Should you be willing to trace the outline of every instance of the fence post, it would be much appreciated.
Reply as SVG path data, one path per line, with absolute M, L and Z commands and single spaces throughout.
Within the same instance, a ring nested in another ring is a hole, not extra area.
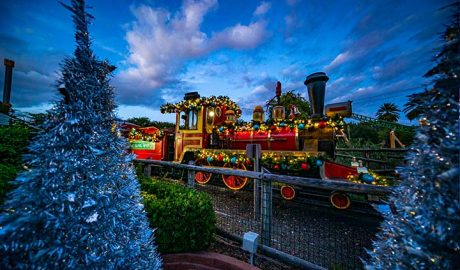
M 255 220 L 259 220 L 260 216 L 260 209 L 261 211 L 260 204 L 260 184 L 261 180 L 256 178 L 253 179 L 254 183 L 254 208 L 254 218 Z M 260 172 L 259 156 L 257 155 L 256 154 L 254 161 L 254 171 L 256 172 Z
M 187 184 L 189 188 L 194 189 L 195 185 L 195 171 L 193 170 L 188 170 L 188 180 Z M 190 165 L 194 165 L 196 163 L 192 160 L 190 160 L 188 164 Z
M 368 151 L 365 151 L 364 153 L 365 157 L 367 160 L 365 162 L 367 168 L 369 168 L 369 160 L 368 160 L 370 157 L 370 155 Z
M 262 220 L 261 224 L 262 244 L 266 246 L 271 246 L 271 236 L 272 214 L 272 184 L 271 180 L 262 179 L 262 206 L 261 204 L 262 210 Z
M 260 172 L 260 166 L 259 162 L 261 157 L 261 145 L 259 144 L 248 144 L 246 147 L 246 154 L 247 158 L 254 158 L 254 172 Z M 260 218 L 260 179 L 255 178 L 253 179 L 254 183 L 253 197 L 254 201 L 253 200 L 254 207 L 254 220 L 259 220 Z
M 144 171 L 144 176 L 149 177 L 150 179 L 151 175 L 151 166 L 153 165 L 149 164 L 146 164 L 143 171 Z

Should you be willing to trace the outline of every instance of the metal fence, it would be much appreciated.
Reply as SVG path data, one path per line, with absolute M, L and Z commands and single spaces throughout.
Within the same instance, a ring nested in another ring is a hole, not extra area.
M 188 186 L 207 193 L 212 197 L 217 219 L 217 228 L 229 234 L 241 237 L 246 231 L 252 231 L 259 234 L 264 247 L 282 254 L 286 257 L 292 256 L 296 257 L 299 266 L 314 268 L 321 267 L 332 269 L 357 269 L 362 268 L 361 259 L 367 258 L 366 249 L 371 248 L 371 243 L 381 221 L 379 217 L 359 214 L 322 207 L 317 207 L 306 203 L 300 196 L 292 201 L 286 201 L 279 196 L 279 183 L 290 184 L 302 189 L 321 188 L 327 190 L 342 190 L 352 192 L 382 195 L 391 191 L 387 188 L 363 185 L 344 182 L 328 181 L 287 176 L 283 176 L 264 173 L 216 168 L 210 168 L 159 161 L 137 160 L 144 163 L 184 170 L 179 174 L 188 180 Z M 222 175 L 236 175 L 251 178 L 243 190 L 234 191 L 227 188 L 222 181 Z M 214 177 L 205 185 L 199 185 L 194 183 L 194 174 L 197 170 L 202 171 L 212 172 Z M 254 188 L 255 181 L 260 181 L 260 205 L 256 204 Z M 147 166 L 146 174 L 150 175 L 152 168 Z M 166 174 L 164 168 L 161 173 Z
M 405 164 L 405 155 L 409 150 L 406 148 L 382 148 L 378 149 L 366 148 L 336 148 L 336 156 L 338 161 L 348 165 L 352 159 L 361 160 L 366 167 L 373 170 L 375 172 L 384 175 L 391 175 L 395 173 L 396 168 Z

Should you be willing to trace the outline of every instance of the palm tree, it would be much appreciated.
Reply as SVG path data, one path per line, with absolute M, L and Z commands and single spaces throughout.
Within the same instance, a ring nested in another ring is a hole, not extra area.
M 392 103 L 385 103 L 377 110 L 376 115 L 376 117 L 380 120 L 382 120 L 392 122 L 397 122 L 399 118 L 399 113 L 400 111 L 396 105 Z

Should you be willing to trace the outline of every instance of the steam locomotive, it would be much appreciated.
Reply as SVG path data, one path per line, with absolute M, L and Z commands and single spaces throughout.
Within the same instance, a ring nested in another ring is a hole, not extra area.
M 221 96 L 202 97 L 196 92 L 186 93 L 183 101 L 174 104 L 168 103 L 160 107 L 162 113 L 176 113 L 176 124 L 174 130 L 159 130 L 155 128 L 131 128 L 128 135 L 132 145 L 132 150 L 139 159 L 153 159 L 187 163 L 192 160 L 199 166 L 215 166 L 245 170 L 253 170 L 254 160 L 246 156 L 246 147 L 250 144 L 259 144 L 262 150 L 261 165 L 274 173 L 287 174 L 317 178 L 347 181 L 352 177 L 358 177 L 358 167 L 347 166 L 333 162 L 335 150 L 336 134 L 342 132 L 343 118 L 351 115 L 351 101 L 327 105 L 325 114 L 324 98 L 328 76 L 322 71 L 307 76 L 305 82 L 312 112 L 310 117 L 302 118 L 296 106 L 291 105 L 287 108 L 280 104 L 281 90 L 281 82 L 277 84 L 274 98 L 269 103 L 273 118 L 264 121 L 264 111 L 262 105 L 254 108 L 252 121 L 245 123 L 236 121 L 242 115 L 239 106 L 228 97 Z M 330 196 L 330 201 L 334 207 L 341 209 L 349 208 L 351 195 L 341 192 L 333 192 Z M 247 184 L 248 178 L 237 176 L 222 176 L 223 183 L 230 189 L 239 190 Z M 283 198 L 290 200 L 295 197 L 296 192 L 293 186 L 282 186 L 280 190 Z M 212 178 L 211 173 L 197 172 L 195 177 L 196 183 L 205 184 Z

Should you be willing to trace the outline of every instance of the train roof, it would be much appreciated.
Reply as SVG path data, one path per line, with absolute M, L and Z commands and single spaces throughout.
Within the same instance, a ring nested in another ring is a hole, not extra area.
M 229 110 L 233 110 L 238 118 L 241 114 L 241 110 L 237 103 L 232 100 L 227 96 L 220 96 L 200 97 L 197 93 L 194 98 L 191 98 L 190 95 L 186 96 L 187 98 L 175 104 L 171 103 L 167 103 L 161 106 L 160 109 L 161 113 L 176 113 L 182 111 L 187 111 L 196 109 L 200 110 L 203 106 L 210 107 L 214 107 L 225 106 Z

